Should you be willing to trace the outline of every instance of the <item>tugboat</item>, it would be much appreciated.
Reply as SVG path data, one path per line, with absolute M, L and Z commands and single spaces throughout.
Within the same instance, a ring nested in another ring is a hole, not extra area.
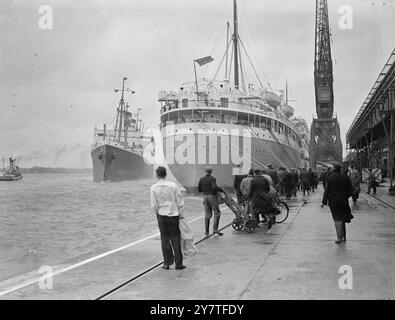
M 100 129 L 95 128 L 94 133 L 94 142 L 91 148 L 91 154 L 93 169 L 93 180 L 97 182 L 108 181 L 114 182 L 118 181 L 144 179 L 153 177 L 154 166 L 150 160 L 153 156 L 154 151 L 149 148 L 153 143 L 153 137 L 143 130 L 142 121 L 139 117 L 140 108 L 139 107 L 136 115 L 129 111 L 130 106 L 125 102 L 124 95 L 127 91 L 134 93 L 132 90 L 125 88 L 126 77 L 124 77 L 122 83 L 122 90 L 115 89 L 115 92 L 121 91 L 121 97 L 117 111 L 117 116 L 114 130 L 107 130 L 105 125 Z
M 4 175 L 0 176 L 0 181 L 14 181 L 21 180 L 23 177 L 18 166 L 16 164 L 16 159 L 12 157 L 10 157 L 9 160 L 9 167 L 6 169 L 4 169 L 4 158 L 3 161 L 3 174 Z

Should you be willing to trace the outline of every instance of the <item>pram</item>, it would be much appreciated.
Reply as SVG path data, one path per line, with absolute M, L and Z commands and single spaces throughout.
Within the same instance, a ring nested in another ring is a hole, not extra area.
M 218 192 L 219 204 L 224 203 L 235 213 L 235 217 L 232 223 L 232 227 L 236 230 L 239 231 L 243 229 L 243 227 L 246 232 L 250 233 L 254 232 L 258 226 L 258 222 L 253 219 L 244 208 L 240 205 L 225 191 L 221 192 Z
M 224 203 L 235 213 L 235 217 L 232 223 L 232 227 L 236 230 L 239 231 L 243 229 L 247 232 L 250 233 L 254 232 L 259 226 L 259 223 L 262 222 L 267 224 L 269 222 L 264 220 L 260 221 L 255 220 L 249 212 L 247 205 L 245 208 L 239 204 L 225 191 L 218 193 L 219 204 Z M 289 208 L 287 204 L 283 201 L 276 197 L 275 202 L 275 206 L 273 207 L 275 216 L 275 223 L 280 223 L 284 222 L 287 218 L 289 214 Z

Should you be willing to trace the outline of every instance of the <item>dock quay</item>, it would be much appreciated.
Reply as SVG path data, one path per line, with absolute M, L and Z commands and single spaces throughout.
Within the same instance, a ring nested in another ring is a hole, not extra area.
M 394 214 L 395 198 L 388 195 L 384 187 L 379 187 L 375 197 L 362 192 L 356 205 L 352 206 L 353 219 L 347 230 L 347 242 L 340 245 L 334 244 L 335 232 L 329 208 L 320 206 L 323 194 L 322 184 L 309 196 L 298 196 L 289 201 L 290 215 L 284 223 L 275 225 L 269 230 L 262 228 L 253 233 L 233 230 L 231 225 L 234 215 L 229 209 L 222 207 L 221 226 L 224 236 L 213 235 L 204 240 L 202 215 L 203 207 L 199 197 L 186 198 L 187 218 L 194 234 L 194 238 L 198 245 L 199 253 L 185 259 L 186 270 L 174 270 L 174 265 L 168 270 L 161 269 L 161 256 L 159 235 L 155 234 L 96 259 L 92 258 L 72 266 L 63 266 L 53 274 L 53 289 L 41 289 L 39 279 L 15 279 L 0 283 L 0 299 L 112 299 L 164 299 L 168 300 L 219 299 L 253 300 L 268 299 L 395 299 L 395 218 Z M 348 270 L 351 277 L 345 289 L 341 284 L 344 270 Z

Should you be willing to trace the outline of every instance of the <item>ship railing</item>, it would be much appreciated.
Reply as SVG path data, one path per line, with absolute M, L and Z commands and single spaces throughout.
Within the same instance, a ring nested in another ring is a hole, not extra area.
M 177 119 L 173 120 L 167 120 L 163 122 L 162 121 L 161 127 L 178 124 L 191 123 L 209 123 L 222 124 L 241 125 L 250 126 L 265 129 L 271 129 L 279 133 L 282 133 L 282 131 L 279 127 L 272 124 L 260 123 L 256 121 L 240 120 L 218 119 L 212 119 L 208 120 L 202 119 L 194 119 L 190 121 L 179 121 Z M 299 135 L 300 139 L 302 139 L 296 129 L 293 129 L 297 135 Z M 284 134 L 290 135 L 288 133 L 284 132 Z
M 104 141 L 102 140 L 111 141 L 118 140 L 118 136 L 115 130 L 106 130 L 105 134 L 103 129 L 95 129 L 94 132 L 94 138 L 95 142 Z M 136 131 L 128 131 L 127 134 L 127 139 L 149 139 L 150 137 L 144 135 L 144 132 Z M 121 132 L 120 140 L 122 141 L 126 138 L 124 132 Z
M 258 112 L 263 110 L 261 109 L 265 109 L 265 112 L 271 112 L 267 110 L 273 110 L 273 108 L 266 104 L 264 100 L 257 98 L 252 100 L 248 103 L 244 102 L 242 97 L 237 101 L 232 101 L 232 97 L 223 97 L 223 100 L 213 99 L 207 99 L 203 98 L 198 100 L 194 100 L 188 99 L 188 101 L 185 99 L 178 99 L 170 101 L 166 101 L 162 106 L 160 113 L 163 114 L 172 110 L 183 109 L 191 109 L 214 108 L 218 108 L 229 109 L 239 111 L 247 111 Z
M 144 145 L 140 143 L 136 141 L 142 142 L 144 141 L 148 144 L 151 140 L 151 138 L 147 137 L 145 139 L 138 137 L 139 138 L 133 137 L 128 137 L 128 139 L 126 143 L 121 138 L 121 141 L 118 141 L 118 137 L 106 137 L 106 139 L 97 141 L 94 141 L 92 145 L 91 146 L 91 150 L 92 150 L 101 145 L 106 144 L 112 145 L 118 147 L 126 148 L 135 151 L 140 149 L 144 150 Z
M 214 94 L 232 94 L 238 97 L 245 98 L 254 95 L 258 98 L 264 98 L 263 95 L 269 93 L 268 88 L 262 89 L 257 87 L 250 83 L 247 90 L 237 90 L 226 80 L 215 80 L 204 78 L 202 78 L 197 81 L 189 82 L 185 82 L 181 84 L 177 92 L 173 91 L 164 91 L 164 90 L 159 93 L 159 100 L 165 101 L 166 100 L 173 100 L 185 98 L 189 98 L 197 95 L 196 88 L 197 83 L 199 93 L 207 95 Z
M 258 128 L 265 129 L 273 130 L 279 133 L 281 133 L 280 129 L 276 126 L 270 124 L 244 120 L 233 120 L 225 119 L 218 120 L 220 119 L 211 120 L 195 119 L 190 121 L 190 122 L 179 121 L 178 122 L 176 118 L 175 120 L 167 120 L 162 123 L 161 126 L 162 127 L 170 125 L 189 123 L 193 124 L 194 123 L 198 124 L 201 123 L 213 123 L 217 124 L 238 125 L 249 126 Z

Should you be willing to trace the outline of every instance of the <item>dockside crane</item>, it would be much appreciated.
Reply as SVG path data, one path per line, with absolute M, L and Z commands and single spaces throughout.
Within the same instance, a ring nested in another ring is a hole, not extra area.
M 317 117 L 313 118 L 311 129 L 310 147 L 309 149 L 310 167 L 315 168 L 318 161 L 322 163 L 328 163 L 334 161 L 342 161 L 342 147 L 339 124 L 337 118 L 334 114 L 333 70 L 331 54 L 331 47 L 328 8 L 327 0 L 316 0 L 315 48 L 314 77 L 316 108 Z

